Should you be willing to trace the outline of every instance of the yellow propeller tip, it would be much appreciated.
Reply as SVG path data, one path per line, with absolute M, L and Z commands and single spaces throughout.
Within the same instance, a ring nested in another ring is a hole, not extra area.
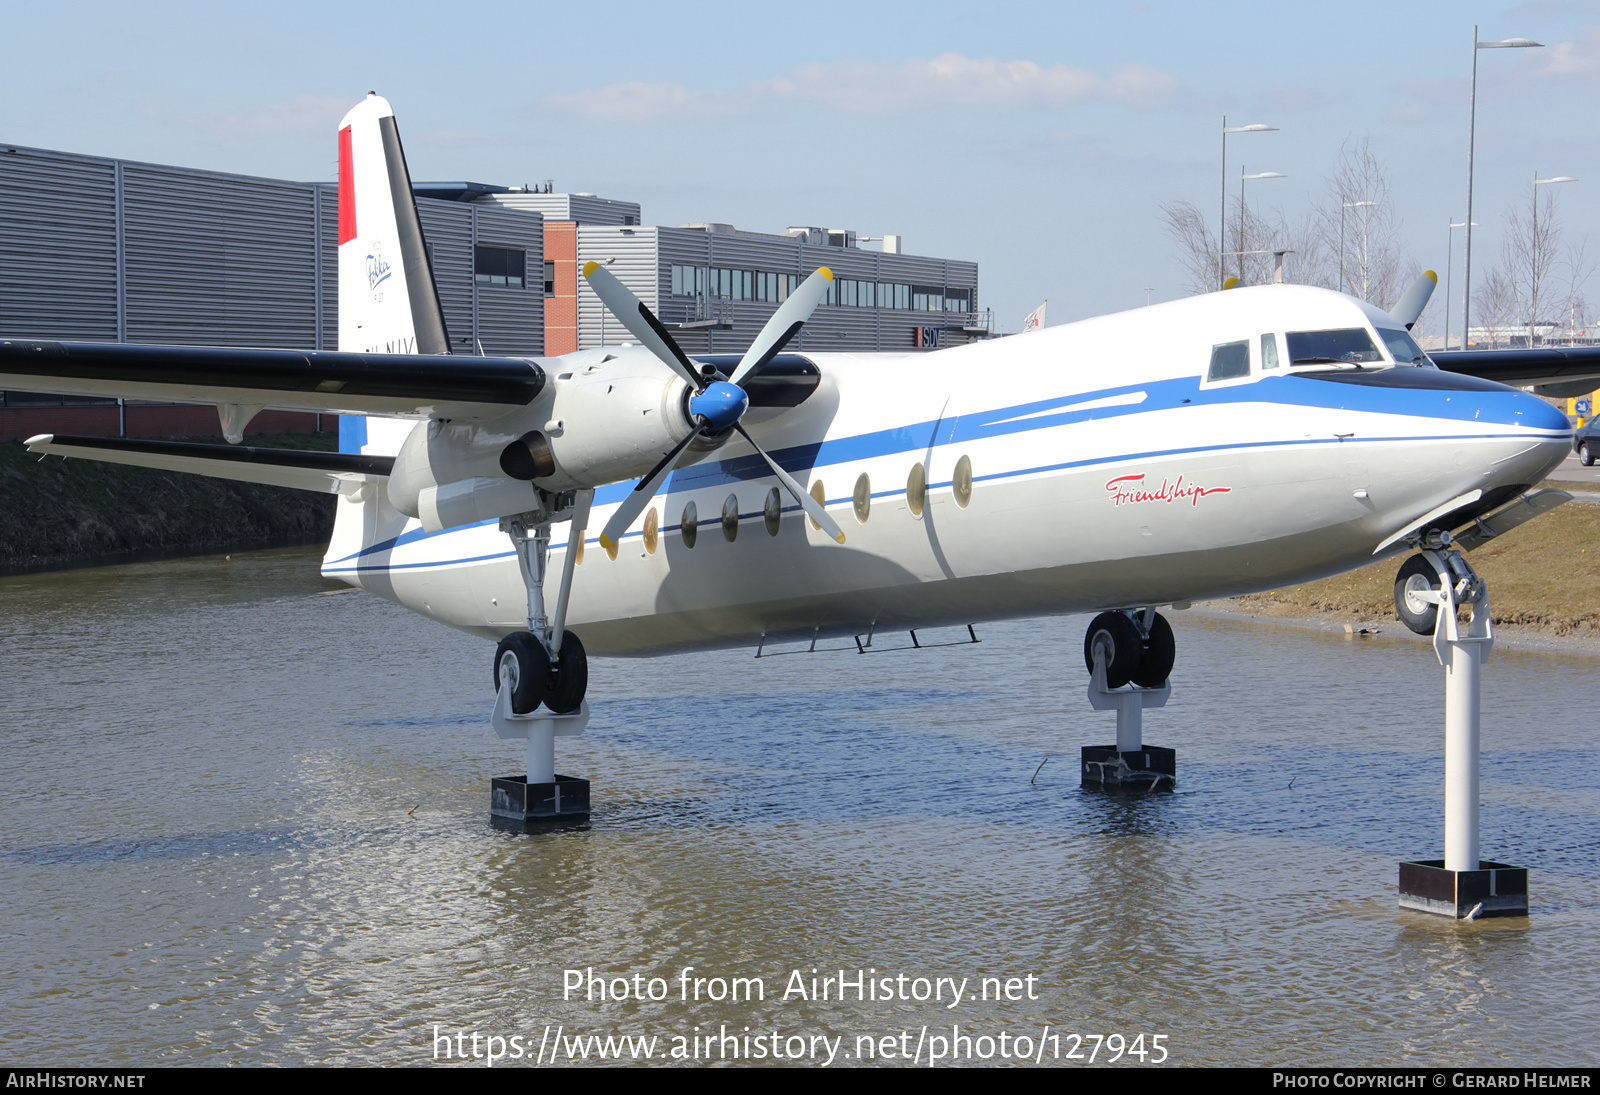
M 834 275 L 830 268 L 824 267 L 819 267 L 817 272 L 821 274 L 827 281 L 832 282 L 834 279 Z
M 600 267 L 598 262 L 590 261 L 585 264 L 582 272 L 586 278 L 590 277 L 595 270 Z
M 1236 287 L 1241 283 L 1238 277 L 1230 276 L 1223 282 L 1223 290 L 1229 290 Z
M 845 544 L 846 540 L 845 536 L 842 531 L 841 531 L 836 538 L 836 541 L 841 544 Z
M 1436 272 L 1432 270 L 1426 270 L 1423 274 L 1427 277 L 1437 286 L 1438 276 Z
M 603 532 L 598 539 L 603 549 L 609 553 L 615 550 L 617 545 L 607 537 Z

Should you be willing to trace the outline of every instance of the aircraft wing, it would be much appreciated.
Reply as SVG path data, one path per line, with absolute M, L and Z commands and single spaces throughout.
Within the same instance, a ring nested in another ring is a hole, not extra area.
M 357 415 L 377 414 L 489 419 L 530 402 L 542 389 L 546 375 L 535 361 L 519 358 L 153 345 L 0 339 L 0 389 Z
M 365 483 L 385 479 L 393 468 L 394 457 L 291 449 L 42 434 L 28 439 L 25 445 L 31 452 L 199 474 L 219 478 L 329 493 L 352 493 Z
M 1539 393 L 1555 396 L 1578 394 L 1600 387 L 1600 346 L 1580 347 L 1552 347 L 1470 351 L 1431 351 L 1428 356 L 1443 370 L 1470 375 L 1515 386 L 1550 386 L 1569 390 L 1554 390 Z

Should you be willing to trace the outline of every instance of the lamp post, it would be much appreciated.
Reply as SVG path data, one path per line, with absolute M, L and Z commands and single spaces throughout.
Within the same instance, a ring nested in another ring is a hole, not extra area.
M 1464 222 L 1458 223 L 1451 221 L 1448 226 L 1451 231 L 1447 235 L 1446 285 L 1445 294 L 1446 307 L 1443 327 L 1444 335 L 1444 350 L 1449 351 L 1448 334 L 1450 323 L 1450 310 L 1452 301 L 1451 280 L 1451 275 L 1453 268 L 1453 229 L 1465 226 Z
M 1339 287 L 1341 293 L 1345 291 L 1344 243 L 1345 239 L 1345 219 L 1344 210 L 1349 208 L 1373 206 L 1378 203 L 1370 201 L 1360 201 L 1351 203 L 1342 203 L 1340 224 L 1341 230 L 1339 256 Z
M 1218 246 L 1219 252 L 1219 290 L 1225 280 L 1225 271 L 1224 242 L 1226 234 L 1225 198 L 1226 184 L 1226 136 L 1231 133 L 1278 131 L 1276 127 L 1258 123 L 1244 126 L 1228 127 L 1224 115 L 1222 129 L 1221 183 L 1219 189 L 1220 199 Z M 1240 271 L 1242 276 L 1242 255 L 1240 261 Z
M 1579 181 L 1575 177 L 1559 176 L 1546 179 L 1538 179 L 1537 169 L 1534 173 L 1532 199 L 1530 252 L 1530 309 L 1528 333 L 1528 348 L 1533 348 L 1534 330 L 1537 309 L 1538 287 L 1541 276 L 1540 242 L 1537 229 L 1538 206 L 1538 193 L 1536 189 L 1539 185 L 1544 185 Z
M 1473 179 L 1474 162 L 1477 55 L 1479 50 L 1489 48 L 1517 48 L 1542 47 L 1543 44 L 1524 38 L 1516 38 L 1495 42 L 1479 42 L 1478 37 L 1478 26 L 1474 25 L 1473 36 L 1474 40 L 1469 118 L 1469 162 L 1465 225 L 1464 264 L 1464 295 L 1462 349 L 1467 349 L 1470 326 L 1470 262 L 1472 233 Z
M 1239 256 L 1239 280 L 1243 283 L 1243 260 L 1245 252 L 1245 233 L 1246 211 L 1244 191 L 1244 184 L 1246 180 L 1273 179 L 1289 177 L 1284 173 L 1268 172 L 1246 175 L 1243 165 L 1241 165 L 1240 205 L 1241 209 L 1238 256 Z

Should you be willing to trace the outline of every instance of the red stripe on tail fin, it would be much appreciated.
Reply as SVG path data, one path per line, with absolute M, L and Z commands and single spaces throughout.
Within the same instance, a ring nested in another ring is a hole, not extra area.
M 338 138 L 339 171 L 338 176 L 338 243 L 342 245 L 357 236 L 356 210 L 353 186 L 353 163 L 352 128 L 347 126 L 339 131 Z

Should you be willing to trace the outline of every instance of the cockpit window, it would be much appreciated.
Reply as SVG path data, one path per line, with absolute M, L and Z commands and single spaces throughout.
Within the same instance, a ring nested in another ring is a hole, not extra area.
M 1292 366 L 1345 363 L 1352 364 L 1381 363 L 1383 358 L 1367 331 L 1361 328 L 1305 332 L 1291 332 L 1286 335 L 1288 351 Z
M 1214 381 L 1239 378 L 1248 376 L 1250 371 L 1249 341 L 1245 340 L 1218 345 L 1214 346 L 1207 376 L 1207 381 Z
M 1266 333 L 1260 336 L 1261 347 L 1262 369 L 1267 370 L 1276 369 L 1279 364 L 1276 339 L 1274 334 Z
M 1378 333 L 1397 363 L 1402 364 L 1425 365 L 1430 364 L 1424 352 L 1405 330 L 1377 328 Z

